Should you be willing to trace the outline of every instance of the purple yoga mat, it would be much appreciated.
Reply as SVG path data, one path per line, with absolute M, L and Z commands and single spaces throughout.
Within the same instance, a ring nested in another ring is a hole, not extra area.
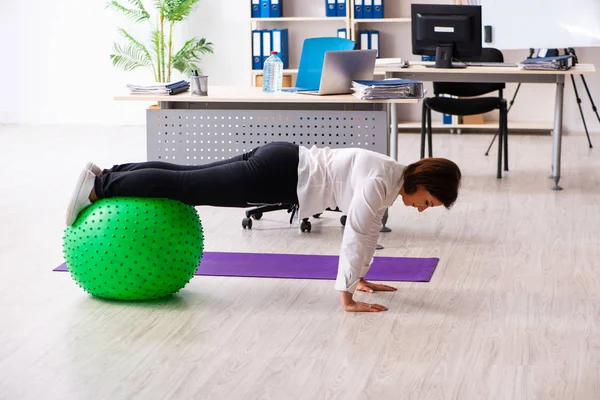
M 266 278 L 321 279 L 335 280 L 337 276 L 338 256 L 318 255 L 242 253 L 205 252 L 195 274 L 209 276 L 261 277 Z M 428 282 L 431 278 L 439 260 L 437 258 L 375 257 L 373 264 L 366 277 L 368 280 L 387 281 Z M 66 266 L 63 262 L 55 271 L 67 271 Z

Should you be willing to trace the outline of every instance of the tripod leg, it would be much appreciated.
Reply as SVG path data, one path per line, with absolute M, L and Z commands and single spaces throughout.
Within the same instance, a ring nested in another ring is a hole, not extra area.
M 594 102 L 591 94 L 584 76 L 580 75 L 589 99 L 592 106 L 592 108 L 597 117 L 597 118 L 600 123 L 600 116 L 598 113 L 598 111 Z M 588 139 L 590 149 L 591 148 L 593 147 L 588 133 Z M 589 132 L 586 129 L 586 134 Z
M 589 147 L 592 148 L 591 140 L 590 139 L 588 130 L 584 115 L 582 109 L 581 103 L 581 99 L 578 94 L 578 90 L 577 90 L 575 81 L 573 75 L 570 75 L 576 98 L 576 100 L 582 120 L 586 134 L 588 139 Z
M 487 150 L 485 154 L 487 156 L 488 156 L 489 152 L 491 148 L 494 143 L 495 140 L 498 135 L 498 130 L 497 130 Z

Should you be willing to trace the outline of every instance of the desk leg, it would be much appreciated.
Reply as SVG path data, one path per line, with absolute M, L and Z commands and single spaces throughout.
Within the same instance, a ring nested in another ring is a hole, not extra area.
M 390 122 L 391 127 L 390 132 L 390 155 L 394 160 L 398 161 L 398 127 L 397 108 L 397 104 L 393 103 L 388 105 L 389 108 Z
M 397 104 L 393 103 L 387 105 L 388 109 L 389 120 L 390 130 L 390 155 L 394 160 L 398 161 L 398 125 L 397 108 Z M 385 74 L 385 78 L 393 78 L 393 73 L 386 71 Z
M 553 133 L 552 166 L 552 177 L 554 180 L 554 185 L 551 190 L 563 190 L 558 184 L 560 179 L 561 161 L 562 130 L 563 105 L 564 91 L 564 85 L 565 79 L 564 75 L 558 75 L 557 79 L 555 99 L 555 109 Z

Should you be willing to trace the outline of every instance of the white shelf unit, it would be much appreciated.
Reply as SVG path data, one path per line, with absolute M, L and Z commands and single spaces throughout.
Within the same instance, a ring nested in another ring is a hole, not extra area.
M 384 0 L 384 18 L 374 19 L 354 19 L 354 0 L 347 0 L 347 17 L 325 17 L 325 2 L 321 0 L 282 0 L 283 18 L 250 18 L 251 30 L 257 29 L 288 28 L 289 32 L 289 44 L 288 51 L 290 68 L 284 70 L 284 74 L 292 75 L 292 82 L 295 83 L 303 40 L 308 37 L 329 36 L 337 36 L 337 29 L 346 28 L 350 38 L 360 45 L 359 34 L 360 30 L 380 30 L 380 58 L 399 58 L 410 61 L 420 61 L 420 56 L 412 54 L 410 9 L 412 3 L 451 4 L 467 4 L 460 0 Z M 446 124 L 436 121 L 434 116 L 433 127 L 437 129 L 469 129 L 486 131 L 495 129 L 497 121 L 486 121 L 482 124 Z M 403 111 L 399 115 L 406 115 L 405 111 L 409 111 L 411 121 L 399 122 L 399 129 L 403 130 L 412 129 L 420 129 L 421 122 L 413 119 L 420 118 L 421 110 L 420 105 L 403 106 Z M 509 120 L 509 128 L 517 130 L 552 130 L 552 122 L 521 122 Z M 251 84 L 253 86 L 257 75 L 262 75 L 262 70 L 251 70 Z M 431 82 L 424 82 L 428 93 L 432 93 Z M 382 78 L 378 73 L 376 78 Z M 458 121 L 455 116 L 453 121 Z

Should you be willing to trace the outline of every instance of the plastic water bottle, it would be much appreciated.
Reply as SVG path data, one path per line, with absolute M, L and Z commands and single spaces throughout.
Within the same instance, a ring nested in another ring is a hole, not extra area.
M 263 92 L 280 92 L 282 87 L 283 73 L 283 62 L 278 56 L 276 51 L 272 51 L 270 56 L 266 59 L 264 63 L 263 74 Z

